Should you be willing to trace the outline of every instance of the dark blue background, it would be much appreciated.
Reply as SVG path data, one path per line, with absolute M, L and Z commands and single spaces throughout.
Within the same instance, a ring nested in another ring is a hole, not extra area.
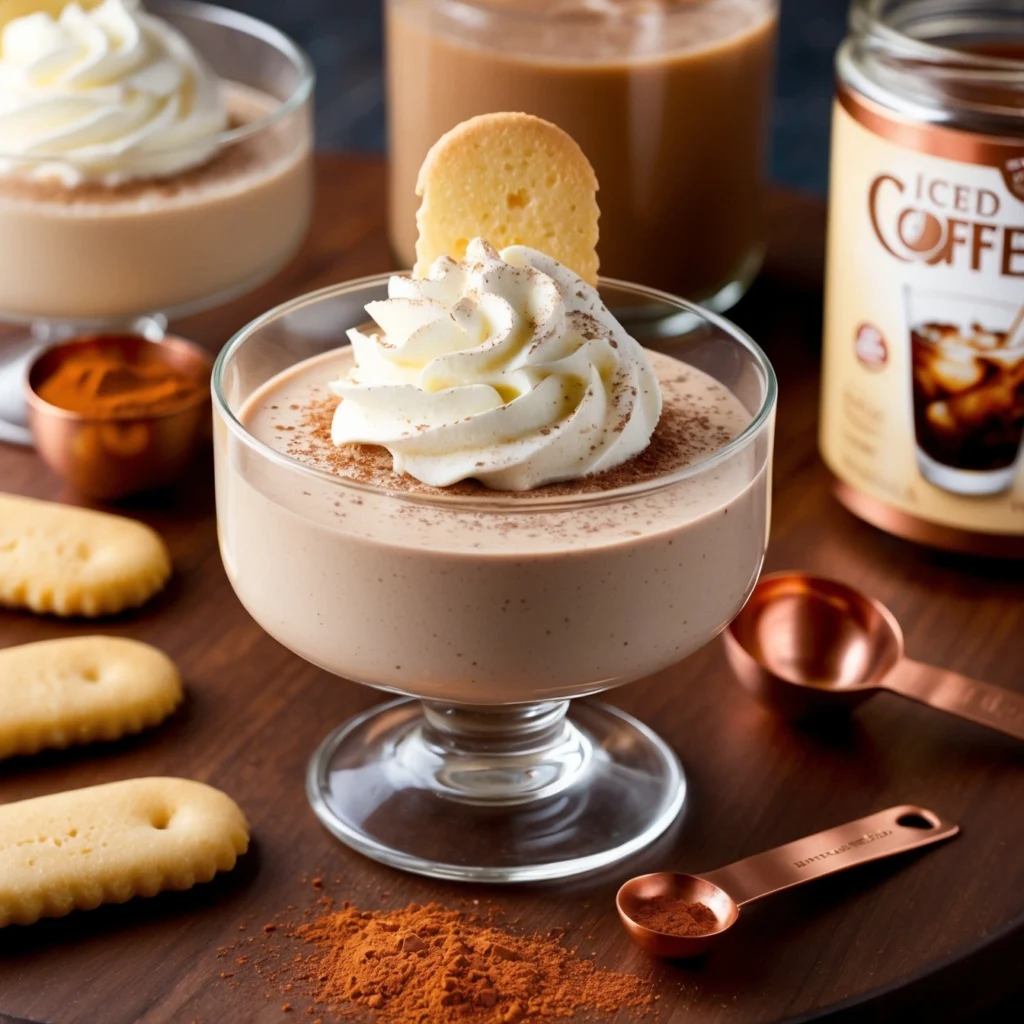
M 286 31 L 309 52 L 317 68 L 317 134 L 320 147 L 384 151 L 384 113 L 382 59 L 381 0 L 220 0 L 224 5 L 248 12 Z M 829 110 L 832 90 L 832 56 L 845 31 L 847 0 L 782 0 L 771 174 L 775 180 L 824 193 L 826 185 Z

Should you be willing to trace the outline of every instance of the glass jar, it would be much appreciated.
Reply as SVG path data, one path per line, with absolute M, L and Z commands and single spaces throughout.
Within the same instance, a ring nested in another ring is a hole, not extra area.
M 884 530 L 933 546 L 992 555 L 1024 555 L 1024 149 L 1024 10 L 1018 0 L 856 0 L 851 9 L 850 33 L 837 54 L 837 93 L 833 125 L 821 434 L 822 455 L 837 478 L 837 496 L 853 512 Z
M 432 143 L 459 122 L 479 114 L 503 110 L 526 111 L 556 123 L 576 139 L 594 166 L 599 180 L 601 274 L 669 290 L 720 311 L 735 303 L 759 269 L 764 248 L 763 185 L 778 0 L 698 0 L 684 4 L 645 0 L 390 0 L 386 4 L 388 70 L 391 240 L 398 262 L 411 267 L 415 259 L 416 175 Z

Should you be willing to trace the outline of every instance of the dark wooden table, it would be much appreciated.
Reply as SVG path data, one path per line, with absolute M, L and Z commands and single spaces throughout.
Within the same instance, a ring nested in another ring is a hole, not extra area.
M 663 1022 L 762 1022 L 818 1018 L 883 1020 L 936 1009 L 940 1021 L 960 1020 L 1020 993 L 1024 933 L 1024 749 L 1007 738 L 883 695 L 842 726 L 793 727 L 776 720 L 748 699 L 731 680 L 718 641 L 669 672 L 613 693 L 610 699 L 656 727 L 680 751 L 691 783 L 686 812 L 678 827 L 646 854 L 604 875 L 566 884 L 489 891 L 435 883 L 382 868 L 343 847 L 322 828 L 305 801 L 305 762 L 326 730 L 379 699 L 374 692 L 325 675 L 276 644 L 245 613 L 229 587 L 218 555 L 210 474 L 206 471 L 169 500 L 131 505 L 126 511 L 154 525 L 170 544 L 177 572 L 167 591 L 143 610 L 101 623 L 102 631 L 148 640 L 168 651 L 182 669 L 190 695 L 185 708 L 161 728 L 126 741 L 0 765 L 0 801 L 140 775 L 177 774 L 206 781 L 234 795 L 252 820 L 254 845 L 235 871 L 207 886 L 0 933 L 0 1011 L 59 1023 L 288 1020 L 262 984 L 238 973 L 236 990 L 218 979 L 217 948 L 238 938 L 240 921 L 260 922 L 313 900 L 308 877 L 340 879 L 330 890 L 365 907 L 431 899 L 456 905 L 467 896 L 496 898 L 528 930 L 569 924 L 601 964 L 651 978 Z M 973 562 L 917 549 L 860 524 L 835 503 L 816 451 L 817 387 L 824 213 L 820 203 L 789 194 L 774 195 L 769 266 L 735 316 L 766 348 L 781 378 L 776 461 L 773 533 L 767 568 L 800 567 L 838 575 L 881 597 L 903 621 L 911 655 L 1009 687 L 1024 689 L 1024 597 L 1019 566 Z M 703 870 L 902 801 L 922 803 L 963 824 L 963 836 L 926 854 L 838 877 L 757 906 L 709 959 L 686 967 L 652 962 L 628 944 L 616 921 L 611 897 L 622 878 L 657 865 Z M 304 290 L 387 268 L 383 166 L 378 160 L 323 157 L 319 165 L 319 199 L 313 236 L 295 264 L 255 296 L 180 326 L 182 332 L 216 347 L 252 315 Z M 0 446 L 0 485 L 4 490 L 69 501 L 75 500 L 30 452 Z M 98 626 L 0 611 L 1 645 L 94 631 Z

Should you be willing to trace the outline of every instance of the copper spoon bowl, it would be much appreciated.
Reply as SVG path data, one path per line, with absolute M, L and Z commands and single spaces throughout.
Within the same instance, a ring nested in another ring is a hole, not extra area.
M 789 719 L 799 719 L 822 711 L 852 708 L 881 689 L 889 691 L 1024 740 L 1024 696 L 904 657 L 904 639 L 898 621 L 883 604 L 836 580 L 798 572 L 785 572 L 763 576 L 741 613 L 723 633 L 728 660 L 739 681 L 754 697 Z
M 699 875 L 661 872 L 631 878 L 619 890 L 615 901 L 621 922 L 632 940 L 650 954 L 667 959 L 688 959 L 703 954 L 737 922 L 742 907 L 765 896 L 856 866 L 950 839 L 960 831 L 958 825 L 945 821 L 932 811 L 912 805 L 900 805 Z M 716 928 L 698 936 L 675 935 L 650 929 L 637 920 L 645 901 L 662 898 L 704 903 L 716 917 Z

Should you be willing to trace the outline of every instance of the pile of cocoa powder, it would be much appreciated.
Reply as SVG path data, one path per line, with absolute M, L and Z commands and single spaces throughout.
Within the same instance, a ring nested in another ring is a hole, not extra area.
M 384 1024 L 536 1024 L 605 1019 L 623 1012 L 638 1018 L 650 1014 L 656 1000 L 647 983 L 638 977 L 600 969 L 562 944 L 560 931 L 523 936 L 498 925 L 500 910 L 461 910 L 413 903 L 397 909 L 368 911 L 323 896 L 298 922 L 272 922 L 231 950 L 222 947 L 221 957 L 233 956 L 235 967 L 220 973 L 223 978 L 235 978 L 239 968 L 254 971 L 281 1001 L 283 1012 L 303 1012 L 314 1024 L 322 1011 L 342 1019 L 355 1017 Z

